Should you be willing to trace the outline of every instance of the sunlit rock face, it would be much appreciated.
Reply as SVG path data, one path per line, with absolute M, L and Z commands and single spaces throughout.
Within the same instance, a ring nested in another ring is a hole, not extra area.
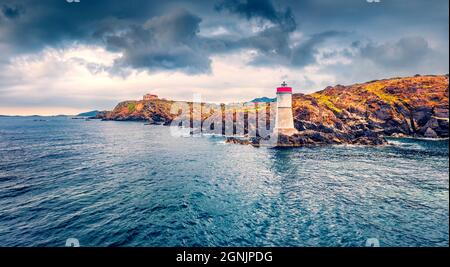
M 356 134 L 373 132 L 388 136 L 440 137 L 446 139 L 449 135 L 448 75 L 438 76 L 420 76 L 401 78 L 394 78 L 347 86 L 337 85 L 309 95 L 293 95 L 293 102 L 295 126 L 298 130 L 310 129 L 323 132 L 332 131 Z

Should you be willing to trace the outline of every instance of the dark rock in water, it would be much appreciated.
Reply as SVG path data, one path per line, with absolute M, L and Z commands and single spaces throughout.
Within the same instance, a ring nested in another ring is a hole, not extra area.
M 431 128 L 427 128 L 427 129 L 424 134 L 425 137 L 432 138 L 437 138 L 438 136 L 436 132 L 432 129 Z
M 233 137 L 229 137 L 227 138 L 226 139 L 226 143 L 238 144 L 243 145 L 248 145 L 252 144 L 251 140 L 250 139 L 246 139 Z
M 283 147 L 303 147 L 323 145 L 349 144 L 360 145 L 368 145 L 373 146 L 387 144 L 386 140 L 381 135 L 370 132 L 364 132 L 357 137 L 336 132 L 332 133 L 324 133 L 311 130 L 307 130 L 291 135 L 278 134 L 278 141 L 270 146 Z M 265 146 L 265 143 L 261 142 L 263 138 L 246 138 L 228 137 L 225 142 L 229 143 L 258 146 Z

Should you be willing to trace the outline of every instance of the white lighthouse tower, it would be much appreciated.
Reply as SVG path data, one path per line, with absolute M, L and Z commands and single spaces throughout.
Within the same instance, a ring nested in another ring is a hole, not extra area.
M 293 116 L 292 109 L 292 88 L 287 86 L 287 85 L 284 81 L 279 88 L 278 86 L 276 94 L 277 96 L 277 109 L 276 116 L 275 131 L 282 134 L 287 135 L 291 135 L 298 132 L 297 131 L 294 126 Z

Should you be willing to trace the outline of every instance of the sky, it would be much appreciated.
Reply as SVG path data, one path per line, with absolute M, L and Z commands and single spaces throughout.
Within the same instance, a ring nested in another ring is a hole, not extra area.
M 64 0 L 0 0 L 0 115 L 43 115 L 72 114 L 92 110 L 111 110 L 119 101 L 139 99 L 146 93 L 153 93 L 163 98 L 178 100 L 192 100 L 194 94 L 201 94 L 202 101 L 227 103 L 245 101 L 264 96 L 273 97 L 277 86 L 283 81 L 287 82 L 296 93 L 310 93 L 338 84 L 350 84 L 384 78 L 422 74 L 447 74 L 449 67 L 449 0 L 381 0 L 377 2 L 365 0 L 209 0 L 176 1 L 123 0 L 80 0 L 76 2 Z

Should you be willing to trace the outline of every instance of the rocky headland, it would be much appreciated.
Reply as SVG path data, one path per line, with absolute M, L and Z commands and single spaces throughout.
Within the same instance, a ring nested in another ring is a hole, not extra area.
M 404 137 L 449 138 L 449 79 L 448 75 L 431 75 L 423 76 L 417 75 L 413 77 L 402 77 L 379 80 L 346 86 L 340 85 L 330 86 L 320 91 L 310 94 L 293 94 L 293 111 L 295 128 L 300 132 L 290 136 L 280 135 L 278 140 L 279 146 L 299 146 L 337 144 L 379 145 L 386 143 L 384 136 Z M 96 118 L 107 120 L 125 120 L 144 121 L 154 124 L 168 125 L 179 115 L 171 113 L 171 108 L 174 101 L 161 99 L 129 101 L 120 102 L 112 111 L 101 112 L 97 114 Z M 226 140 L 231 143 L 258 145 L 261 137 L 230 137 Z M 235 110 L 236 123 L 242 123 L 247 132 L 256 126 L 244 121 L 246 113 L 241 110 Z M 270 106 L 266 110 L 268 117 L 274 118 L 276 103 L 267 102 Z M 202 113 L 201 121 L 206 119 L 211 115 Z M 184 104 L 192 105 L 191 101 Z M 202 107 L 209 104 L 202 103 Z

